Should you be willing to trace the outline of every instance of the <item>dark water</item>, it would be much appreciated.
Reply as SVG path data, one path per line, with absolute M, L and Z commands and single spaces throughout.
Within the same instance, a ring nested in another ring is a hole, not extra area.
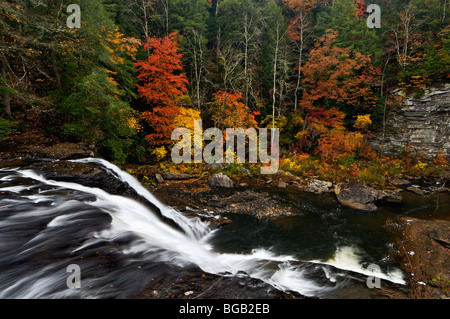
M 373 298 L 377 289 L 369 289 L 366 282 L 369 275 L 378 277 L 392 289 L 401 291 L 407 287 L 406 275 L 400 270 L 394 246 L 395 233 L 385 226 L 387 220 L 403 215 L 426 218 L 439 218 L 449 212 L 449 196 L 443 193 L 426 199 L 405 192 L 405 204 L 381 207 L 377 213 L 358 212 L 341 206 L 332 195 L 308 196 L 293 192 L 273 190 L 264 192 L 292 208 L 293 216 L 262 221 L 245 214 L 230 214 L 226 216 L 234 222 L 219 230 L 198 218 L 189 217 L 161 203 L 132 177 L 106 161 L 90 158 L 85 162 L 93 163 L 133 189 L 141 198 L 140 202 L 125 196 L 112 195 L 99 188 L 64 180 L 57 181 L 46 178 L 44 174 L 10 163 L 0 170 L 0 298 L 126 298 L 138 293 L 152 280 L 166 276 L 172 271 L 197 267 L 209 273 L 225 276 L 246 276 L 259 279 L 278 289 L 296 291 L 302 294 L 327 298 Z M 81 268 L 81 289 L 69 289 L 67 285 L 67 266 L 76 264 Z M 158 216 L 162 214 L 179 226 L 174 228 Z M 371 264 L 380 268 L 374 273 L 368 270 Z

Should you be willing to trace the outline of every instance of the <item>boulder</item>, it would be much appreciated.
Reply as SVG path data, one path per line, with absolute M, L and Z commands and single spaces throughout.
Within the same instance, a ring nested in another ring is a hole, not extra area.
M 164 181 L 163 177 L 159 174 L 155 174 L 155 177 L 158 183 L 164 183 Z
M 378 194 L 377 201 L 381 201 L 389 203 L 400 203 L 403 201 L 402 194 L 401 196 L 402 189 L 397 189 L 393 190 L 388 190 L 378 191 Z
M 304 191 L 316 194 L 321 194 L 325 192 L 328 192 L 329 190 L 333 185 L 331 182 L 326 182 L 314 179 L 312 180 L 310 180 L 307 186 L 304 190 Z
M 214 187 L 219 187 L 230 188 L 234 187 L 234 184 L 232 180 L 227 176 L 222 173 L 218 173 L 211 176 L 207 182 L 209 186 Z
M 406 187 L 411 185 L 411 182 L 407 180 L 403 179 L 392 179 L 388 181 L 390 182 L 389 183 L 397 187 Z
M 287 188 L 288 184 L 284 181 L 279 181 L 277 187 L 282 188 Z
M 372 212 L 376 211 L 378 207 L 374 204 L 378 199 L 379 192 L 376 190 L 368 186 L 364 182 L 357 180 L 352 180 L 347 183 L 340 183 L 335 186 L 335 193 L 338 200 L 342 205 L 350 207 L 354 209 Z
M 423 190 L 418 187 L 414 186 L 409 186 L 411 187 L 407 187 L 406 189 L 411 192 L 415 193 L 416 195 L 423 196 L 428 194 L 427 192 Z

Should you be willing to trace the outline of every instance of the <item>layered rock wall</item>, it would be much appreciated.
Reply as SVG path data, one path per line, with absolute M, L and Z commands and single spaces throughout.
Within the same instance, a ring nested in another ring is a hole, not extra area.
M 385 133 L 379 133 L 372 142 L 374 148 L 388 154 L 394 154 L 398 155 L 402 150 L 409 146 L 414 153 L 421 153 L 427 157 L 431 158 L 442 152 L 450 156 L 450 84 L 441 89 L 431 89 L 427 90 L 422 98 L 406 98 L 401 108 L 392 110 L 387 116 L 386 128 Z

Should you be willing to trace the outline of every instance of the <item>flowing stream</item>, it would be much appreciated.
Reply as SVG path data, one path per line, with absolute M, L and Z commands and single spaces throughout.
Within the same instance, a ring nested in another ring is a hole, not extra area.
M 185 214 L 162 203 L 133 177 L 116 166 L 102 159 L 92 158 L 74 161 L 97 165 L 134 190 L 142 200 L 111 194 L 99 188 L 85 186 L 75 182 L 51 180 L 28 168 L 9 166 L 0 168 L 0 298 L 126 298 L 142 290 L 151 279 L 149 274 L 155 274 L 155 267 L 170 266 L 181 268 L 198 267 L 204 272 L 224 276 L 245 276 L 261 280 L 277 289 L 294 291 L 307 296 L 328 297 L 345 296 L 344 289 L 351 281 L 364 288 L 367 276 L 375 276 L 387 282 L 402 286 L 406 285 L 406 276 L 389 256 L 390 243 L 383 241 L 374 244 L 382 247 L 377 251 L 364 246 L 364 237 L 372 234 L 356 235 L 343 214 L 326 208 L 326 213 L 308 215 L 309 219 L 302 216 L 281 218 L 275 223 L 257 221 L 246 215 L 234 215 L 232 225 L 221 228 L 215 227 L 197 217 Z M 81 289 L 69 289 L 67 285 L 67 266 L 77 264 L 81 270 Z M 172 220 L 177 227 L 172 226 L 157 214 L 156 209 L 167 219 Z M 369 269 L 370 264 L 379 265 L 378 270 Z M 361 220 L 356 224 L 360 225 L 365 223 Z

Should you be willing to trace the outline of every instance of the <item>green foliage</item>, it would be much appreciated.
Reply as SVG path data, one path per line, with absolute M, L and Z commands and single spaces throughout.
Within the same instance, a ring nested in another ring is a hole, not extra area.
M 0 118 L 0 142 L 8 139 L 8 135 L 12 134 L 16 129 L 17 125 L 18 124 L 14 121 L 8 120 L 1 117 Z
M 219 15 L 217 19 L 217 24 L 221 31 L 221 40 L 226 43 L 241 46 L 242 39 L 242 35 L 244 32 L 244 23 L 245 19 L 251 19 L 257 23 L 261 20 L 260 14 L 255 6 L 254 1 L 248 0 L 224 0 L 220 2 L 219 9 Z
M 170 32 L 177 32 L 181 34 L 186 34 L 194 30 L 202 34 L 204 34 L 207 30 L 207 22 L 209 15 L 208 8 L 209 10 L 209 4 L 208 0 L 191 0 L 187 1 L 183 0 L 172 0 L 170 3 L 171 10 L 170 11 Z
M 62 131 L 63 135 L 70 139 L 92 143 L 97 143 L 114 159 L 122 161 L 126 158 L 124 149 L 130 144 L 129 138 L 135 133 L 128 125 L 127 116 L 131 110 L 126 102 L 119 99 L 120 92 L 114 84 L 109 81 L 107 73 L 101 69 L 94 69 L 88 76 L 79 76 L 76 84 L 72 92 L 63 102 L 61 110 L 63 114 L 67 117 L 69 123 L 62 127 Z
M 325 8 L 317 14 L 317 19 L 318 23 L 317 27 L 317 31 L 319 35 L 325 34 L 326 30 L 331 29 L 338 31 L 339 35 L 335 42 L 337 46 L 358 51 L 366 55 L 372 55 L 376 60 L 382 55 L 382 39 L 383 29 L 368 29 L 366 21 L 368 16 L 364 15 L 359 17 L 357 13 L 356 4 L 354 0 L 335 0 L 332 6 Z

